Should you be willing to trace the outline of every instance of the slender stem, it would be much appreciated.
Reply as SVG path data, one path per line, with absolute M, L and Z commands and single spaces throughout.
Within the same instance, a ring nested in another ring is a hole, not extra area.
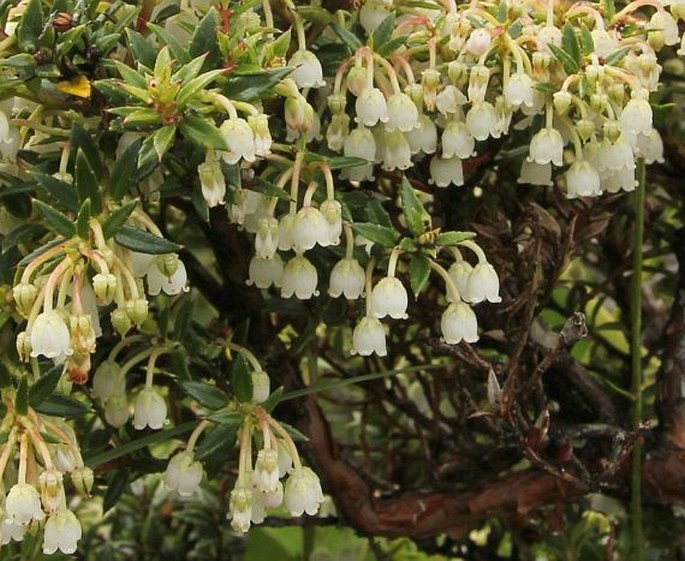
M 635 216 L 633 270 L 631 293 L 631 347 L 632 369 L 632 385 L 631 390 L 634 397 L 632 421 L 632 428 L 637 431 L 642 423 L 643 410 L 642 387 L 641 338 L 642 327 L 641 308 L 641 276 L 643 260 L 644 211 L 645 191 L 645 158 L 639 158 L 637 162 L 637 173 L 638 183 L 635 193 Z M 642 521 L 642 494 L 641 490 L 642 476 L 642 444 L 638 438 L 633 448 L 632 459 L 631 494 L 632 550 L 632 560 L 637 561 L 642 561 L 644 557 L 644 539 Z

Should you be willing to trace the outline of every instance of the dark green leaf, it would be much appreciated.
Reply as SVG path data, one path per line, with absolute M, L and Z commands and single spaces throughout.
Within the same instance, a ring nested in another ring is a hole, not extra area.
M 197 77 L 206 59 L 206 53 L 201 53 L 188 63 L 184 65 L 176 72 L 171 77 L 171 81 L 172 83 L 176 82 L 185 83 Z
M 37 199 L 33 199 L 33 207 L 44 217 L 49 227 L 66 238 L 70 238 L 74 236 L 75 232 L 75 226 L 73 221 L 64 214 L 48 205 Z
M 150 108 L 136 108 L 125 116 L 122 123 L 125 127 L 132 130 L 150 130 L 162 125 L 162 118 L 160 113 L 156 109 Z M 112 112 L 116 112 L 113 109 Z
M 253 391 L 252 382 L 251 369 L 247 360 L 243 354 L 238 352 L 235 356 L 231 371 L 231 385 L 233 393 L 240 402 L 250 402 L 252 399 Z
M 4 253 L 20 244 L 30 242 L 36 240 L 46 232 L 46 229 L 40 224 L 22 224 L 16 227 L 8 234 L 2 238 L 2 253 Z
M 101 198 L 98 181 L 88 159 L 82 149 L 79 148 L 76 159 L 75 180 L 76 190 L 81 204 L 87 199 L 91 199 L 91 207 L 93 214 L 98 215 L 101 210 Z
M 90 199 L 86 199 L 79 210 L 76 221 L 76 232 L 79 237 L 85 240 L 89 240 L 90 226 L 89 222 L 91 217 L 91 204 Z
M 296 441 L 300 441 L 305 442 L 309 440 L 307 436 L 303 433 L 294 427 L 280 420 L 279 423 L 292 438 Z
M 173 144 L 176 132 L 176 124 L 171 124 L 158 129 L 152 136 L 154 149 L 160 162 L 166 152 Z
M 77 192 L 73 186 L 52 176 L 38 172 L 31 172 L 31 176 L 35 179 L 39 187 L 46 191 L 55 202 L 60 204 L 69 211 L 76 212 L 79 210 L 79 204 Z
M 23 267 L 27 265 L 32 262 L 36 258 L 52 248 L 64 243 L 65 239 L 62 237 L 58 237 L 58 238 L 51 240 L 42 246 L 36 249 L 21 259 L 17 265 L 19 267 Z
M 207 418 L 212 421 L 218 424 L 228 424 L 237 427 L 243 422 L 244 418 L 244 414 L 240 412 L 232 410 L 226 409 L 221 409 L 210 414 Z
M 594 41 L 590 32 L 586 25 L 582 24 L 581 27 L 581 46 L 582 54 L 585 56 L 591 55 L 595 50 Z
M 173 327 L 174 333 L 174 340 L 183 341 L 187 334 L 192 319 L 193 313 L 194 303 L 192 298 L 185 298 L 176 306 L 176 314 Z
M 468 240 L 473 238 L 477 235 L 473 232 L 468 232 L 450 231 L 439 234 L 436 240 L 436 245 L 443 247 L 444 246 L 453 246 L 457 244 L 462 241 Z
M 72 126 L 70 139 L 71 145 L 71 149 L 75 151 L 81 149 L 85 155 L 97 180 L 102 176 L 102 164 L 99 149 L 93 137 L 78 123 L 74 123 Z
M 182 120 L 180 126 L 182 134 L 189 140 L 195 144 L 203 148 L 212 148 L 218 150 L 229 150 L 228 144 L 220 130 L 205 118 L 195 115 L 189 115 Z
M 220 52 L 217 39 L 217 30 L 220 24 L 218 12 L 212 7 L 202 19 L 196 29 L 190 42 L 189 51 L 190 56 L 195 57 L 208 53 L 208 63 L 215 67 L 214 63 L 220 56 Z
M 353 52 L 362 47 L 363 46 L 360 40 L 352 33 L 343 27 L 336 23 L 332 23 L 331 28 L 338 36 L 349 49 Z
M 143 140 L 137 140 L 126 148 L 124 152 L 114 165 L 112 171 L 110 186 L 110 194 L 114 200 L 118 202 L 129 190 L 135 184 L 137 177 L 137 169 L 138 154 Z
M 198 460 L 203 460 L 210 456 L 219 450 L 235 446 L 236 434 L 238 426 L 231 423 L 217 425 L 213 430 L 206 435 L 200 444 L 196 449 L 195 455 Z
M 108 239 L 115 235 L 121 226 L 126 223 L 126 222 L 138 204 L 138 200 L 131 200 L 111 213 L 107 218 L 102 225 L 102 229 L 105 239 Z
M 573 74 L 577 73 L 580 69 L 579 64 L 575 61 L 571 55 L 564 50 L 551 43 L 548 46 L 552 52 L 553 55 L 560 61 L 563 66 L 566 73 L 569 74 Z
M 103 500 L 103 511 L 106 512 L 115 506 L 128 487 L 128 469 L 119 469 L 114 472 L 110 478 Z
M 409 267 L 410 284 L 415 297 L 418 297 L 420 293 L 424 290 L 428 283 L 431 268 L 430 263 L 430 259 L 423 253 L 420 252 L 413 255 L 410 262 Z
M 259 176 L 255 176 L 253 190 L 267 196 L 278 198 L 282 200 L 290 201 L 290 195 L 286 190 L 273 184 Z
M 403 36 L 398 36 L 391 39 L 379 47 L 375 48 L 375 52 L 379 55 L 385 57 L 393 53 L 405 44 L 409 36 L 407 35 L 401 35 Z
M 562 46 L 563 50 L 570 54 L 578 67 L 580 67 L 581 61 L 581 50 L 577 35 L 576 34 L 575 28 L 569 21 L 563 27 Z
M 372 34 L 371 39 L 374 50 L 378 47 L 380 47 L 390 40 L 395 27 L 396 16 L 394 11 L 391 12 L 380 24 Z
M 191 397 L 207 408 L 214 410 L 224 407 L 228 401 L 228 396 L 222 391 L 215 386 L 203 382 L 187 380 L 177 382 L 184 393 Z
M 276 69 L 270 69 L 265 72 L 255 74 L 243 75 L 236 75 L 229 77 L 227 83 L 223 88 L 222 93 L 231 99 L 248 102 L 259 100 L 263 97 L 286 76 L 294 70 L 290 66 Z
M 29 0 L 28 4 L 26 7 L 15 31 L 18 44 L 22 51 L 33 53 L 37 49 L 40 36 L 43 30 L 43 23 L 42 4 L 41 0 Z
M 154 135 L 151 135 L 146 137 L 141 146 L 138 155 L 137 168 L 142 169 L 148 166 L 157 165 L 159 162 L 155 148 Z
M 27 413 L 29 404 L 29 391 L 28 378 L 27 376 L 23 376 L 20 381 L 17 390 L 15 401 L 16 412 L 20 415 L 24 415 Z
M 178 106 L 182 108 L 197 93 L 202 90 L 208 85 L 226 72 L 224 69 L 218 69 L 214 70 L 211 70 L 191 80 L 180 89 L 176 98 Z
M 374 224 L 389 227 L 387 228 L 392 228 L 392 222 L 389 214 L 378 199 L 372 198 L 368 203 L 366 207 L 366 215 L 368 221 Z
M 136 61 L 139 62 L 148 67 L 153 67 L 156 56 L 156 50 L 149 41 L 147 41 L 143 35 L 131 29 L 126 29 L 126 33 L 131 51 L 132 51 Z
M 398 233 L 393 228 L 370 223 L 354 223 L 352 226 L 357 233 L 372 242 L 387 248 L 391 248 L 395 246 L 400 237 Z
M 127 225 L 123 225 L 114 236 L 115 241 L 120 245 L 130 250 L 146 254 L 161 255 L 175 252 L 181 249 L 181 246 L 164 238 L 159 237 L 144 230 Z
M 604 64 L 608 66 L 615 66 L 619 64 L 627 55 L 630 51 L 632 47 L 630 46 L 625 46 L 613 52 L 608 56 L 604 59 Z
M 271 393 L 267 400 L 260 404 L 267 412 L 271 412 L 280 402 L 282 397 L 284 394 L 284 388 L 285 387 L 281 386 Z
M 64 368 L 64 364 L 60 364 L 54 366 L 47 372 L 40 377 L 31 387 L 29 393 L 29 404 L 34 408 L 38 406 L 54 392 L 62 376 Z
M 406 177 L 403 177 L 401 187 L 402 210 L 409 229 L 416 236 L 421 235 L 432 227 L 431 217 L 418 197 L 414 189 L 411 185 Z
M 114 61 L 115 66 L 125 83 L 131 86 L 147 91 L 148 85 L 145 77 L 124 63 L 118 61 Z
M 152 23 L 148 23 L 148 26 L 158 38 L 162 44 L 168 46 L 171 53 L 174 58 L 179 64 L 184 65 L 190 62 L 190 56 L 191 56 L 186 48 L 180 44 L 178 40 L 163 28 Z
M 41 404 L 35 407 L 36 411 L 43 414 L 60 417 L 71 418 L 82 417 L 91 411 L 89 407 L 80 401 L 73 397 L 61 394 L 52 394 L 45 399 Z

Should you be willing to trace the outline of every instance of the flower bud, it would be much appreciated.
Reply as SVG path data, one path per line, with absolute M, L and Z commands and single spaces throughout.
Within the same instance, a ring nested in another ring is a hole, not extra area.
M 91 316 L 88 314 L 81 314 L 77 315 L 71 315 L 69 318 L 71 339 L 73 352 L 79 354 L 88 354 L 94 352 L 96 344 L 96 339 Z
M 561 90 L 553 94 L 553 100 L 554 106 L 556 110 L 559 114 L 563 116 L 567 113 L 571 105 L 572 101 L 572 96 L 569 92 L 565 90 Z
M 270 377 L 262 370 L 256 370 L 251 373 L 252 389 L 253 389 L 252 400 L 255 403 L 262 403 L 267 400 L 270 394 Z
M 312 126 L 314 122 L 314 111 L 312 107 L 302 95 L 298 94 L 297 96 L 287 98 L 285 102 L 285 118 L 287 127 L 292 130 L 297 132 L 306 133 Z
M 119 335 L 123 338 L 132 327 L 132 322 L 128 314 L 124 308 L 118 307 L 111 312 L 110 317 L 112 325 Z
M 255 155 L 258 156 L 265 156 L 271 152 L 272 138 L 268 124 L 268 116 L 262 113 L 262 114 L 248 116 L 247 121 L 252 130 L 254 135 Z
M 437 90 L 441 79 L 441 75 L 439 71 L 433 68 L 430 68 L 423 71 L 421 83 L 424 91 L 424 100 L 425 106 L 428 111 L 434 111 L 436 107 Z
M 134 300 L 130 300 L 126 302 L 126 313 L 132 322 L 139 326 L 146 320 L 148 313 L 148 301 L 142 297 Z
M 25 319 L 29 314 L 34 303 L 38 292 L 37 288 L 33 284 L 25 283 L 21 283 L 12 288 L 13 298 L 18 311 Z
M 269 259 L 273 257 L 278 247 L 279 221 L 272 216 L 267 218 L 261 218 L 257 220 L 257 229 L 255 241 L 255 252 L 258 257 Z
M 219 163 L 214 156 L 208 154 L 205 162 L 199 165 L 197 169 L 203 197 L 210 208 L 223 204 L 226 191 L 226 182 Z
M 128 421 L 129 415 L 129 407 L 126 394 L 114 395 L 107 400 L 104 408 L 106 422 L 116 428 L 123 426 Z
M 354 66 L 349 71 L 347 77 L 347 88 L 355 97 L 359 97 L 366 87 L 367 83 L 367 70 L 362 66 Z
M 277 450 L 271 449 L 261 449 L 257 454 L 257 458 L 255 464 L 255 468 L 253 476 L 254 483 L 258 491 L 265 493 L 275 491 L 277 488 L 279 481 L 278 456 Z
M 108 305 L 115 296 L 117 285 L 117 280 L 116 276 L 110 273 L 99 273 L 94 275 L 92 281 L 93 288 L 99 304 Z
M 297 50 L 291 57 L 288 65 L 296 69 L 288 76 L 294 80 L 297 85 L 300 89 L 311 88 L 319 88 L 325 85 L 321 63 L 315 54 L 307 50 Z
M 98 366 L 93 377 L 93 383 L 92 396 L 105 402 L 113 396 L 125 393 L 125 377 L 121 375 L 121 367 L 117 362 L 110 360 L 106 360 Z
M 343 149 L 345 141 L 349 134 L 349 129 L 350 117 L 345 113 L 341 113 L 332 115 L 331 121 L 326 132 L 326 139 L 330 149 L 338 152 Z
M 28 361 L 31 355 L 31 346 L 29 334 L 26 333 L 26 331 L 22 331 L 17 335 L 16 342 L 16 347 L 18 355 L 21 361 L 26 362 Z
M 53 467 L 43 470 L 39 477 L 39 484 L 41 492 L 41 497 L 43 506 L 47 512 L 53 512 L 63 505 L 63 496 L 64 492 L 63 485 L 63 478 L 61 473 Z

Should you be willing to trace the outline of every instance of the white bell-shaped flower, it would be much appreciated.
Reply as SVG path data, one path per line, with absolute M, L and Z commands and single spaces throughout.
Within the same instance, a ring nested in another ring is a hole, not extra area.
M 222 151 L 218 152 L 223 160 L 229 164 L 236 164 L 241 158 L 248 162 L 255 162 L 255 144 L 254 133 L 247 121 L 241 118 L 226 119 L 220 126 L 220 130 L 229 148 L 229 151 Z
M 264 493 L 274 491 L 277 489 L 279 481 L 278 456 L 278 450 L 271 449 L 262 449 L 258 451 L 253 474 L 253 480 L 257 490 Z
M 31 357 L 37 357 L 42 355 L 48 358 L 53 359 L 72 355 L 70 331 L 62 315 L 56 309 L 38 314 L 31 328 L 30 335 Z
M 284 504 L 286 508 L 292 516 L 300 516 L 305 512 L 310 515 L 314 515 L 318 512 L 319 506 L 323 500 L 323 494 L 318 476 L 309 467 L 300 467 L 295 469 L 286 481 L 284 495 Z
M 527 73 L 521 71 L 513 74 L 509 78 L 503 92 L 504 97 L 507 103 L 516 108 L 522 105 L 532 107 L 534 103 L 534 82 Z
M 42 509 L 40 495 L 37 489 L 31 485 L 24 483 L 16 483 L 10 490 L 6 498 L 5 508 L 8 519 L 18 524 L 25 525 L 34 520 L 41 521 L 44 517 L 44 513 Z
M 187 282 L 187 272 L 185 266 L 182 261 L 172 254 L 165 256 L 161 256 L 154 260 L 148 269 L 146 277 L 147 281 L 148 294 L 152 296 L 158 295 L 161 292 L 171 296 L 188 291 Z M 168 265 L 171 259 L 173 274 L 164 274 L 165 263 Z
M 668 45 L 676 45 L 680 40 L 680 35 L 677 23 L 673 16 L 663 9 L 661 10 L 657 10 L 650 19 L 649 28 L 651 30 L 657 30 L 662 34 L 663 40 L 663 44 Z
M 469 278 L 474 268 L 465 260 L 462 259 L 453 263 L 448 270 L 448 274 L 455 284 L 458 290 L 459 294 L 466 294 L 468 289 L 468 284 Z M 451 291 L 448 291 L 446 296 L 448 301 L 452 302 L 452 296 Z
M 355 258 L 346 258 L 337 262 L 331 271 L 328 294 L 332 297 L 336 298 L 343 294 L 347 300 L 356 300 L 361 296 L 364 290 L 365 282 L 365 272 L 363 268 Z
M 601 185 L 606 192 L 615 193 L 621 190 L 628 192 L 633 191 L 637 184 L 635 173 L 635 167 L 626 166 L 617 170 L 614 169 L 600 172 Z
M 500 136 L 499 125 L 499 117 L 495 108 L 490 102 L 482 101 L 473 104 L 466 116 L 466 126 L 471 135 L 477 140 L 481 141 L 486 139 L 491 136 L 496 139 Z
M 595 28 L 590 32 L 594 45 L 594 53 L 599 57 L 605 58 L 619 49 L 618 39 L 614 34 L 602 28 Z
M 520 184 L 525 184 L 549 186 L 553 185 L 552 178 L 552 166 L 551 162 L 544 164 L 540 164 L 532 160 L 524 159 L 522 163 L 519 177 L 516 182 Z
M 320 210 L 312 206 L 305 206 L 298 211 L 293 224 L 292 234 L 293 240 L 293 248 L 298 252 L 303 252 L 312 248 L 317 244 L 324 246 L 329 245 L 329 236 L 328 225 Z
M 294 80 L 299 89 L 310 88 L 318 88 L 324 86 L 323 72 L 321 64 L 317 56 L 312 52 L 308 50 L 297 50 L 291 57 L 288 65 L 296 69 L 288 76 Z
M 22 525 L 15 522 L 2 516 L 0 519 L 0 545 L 6 545 L 13 541 L 18 542 L 22 541 L 28 528 L 28 525 Z
M 489 49 L 492 41 L 492 37 L 490 31 L 485 27 L 481 27 L 474 30 L 470 35 L 465 44 L 466 51 L 475 57 L 480 57 L 486 53 Z
M 358 354 L 361 356 L 368 356 L 375 353 L 378 356 L 382 357 L 387 355 L 386 340 L 386 335 L 384 327 L 380 320 L 374 317 L 366 316 L 359 320 L 353 331 L 352 354 Z
M 319 210 L 325 219 L 327 227 L 327 241 L 324 246 L 339 245 L 343 227 L 342 216 L 342 206 L 340 202 L 334 199 L 326 199 L 320 206 Z
M 664 148 L 663 141 L 660 134 L 657 129 L 651 128 L 649 132 L 637 135 L 635 146 L 635 157 L 644 157 L 647 164 L 651 164 L 656 162 L 663 163 L 664 161 Z
M 502 301 L 499 295 L 499 278 L 493 266 L 489 263 L 485 261 L 480 261 L 473 269 L 469 276 L 466 289 L 462 295 L 465 301 L 472 303 L 478 303 L 486 300 L 492 303 L 498 303 Z
M 373 161 L 376 150 L 376 144 L 373 133 L 366 127 L 362 125 L 352 130 L 345 140 L 343 154 L 348 157 L 356 157 L 365 159 L 369 161 Z
M 406 289 L 397 277 L 386 276 L 375 285 L 370 296 L 370 311 L 372 316 L 379 319 L 389 315 L 391 317 L 397 319 L 406 319 L 408 316 L 406 312 L 408 304 L 408 297 Z
M 565 175 L 567 190 L 567 198 L 576 198 L 580 196 L 595 196 L 601 194 L 601 184 L 598 170 L 586 159 L 579 159 L 572 164 Z
M 194 459 L 192 452 L 183 451 L 171 458 L 168 463 L 164 475 L 164 485 L 168 490 L 175 491 L 181 496 L 192 496 L 198 489 L 203 476 L 204 471 L 201 463 Z
M 477 319 L 475 314 L 470 306 L 463 302 L 452 302 L 443 313 L 441 319 L 441 330 L 443 340 L 448 344 L 456 344 L 463 340 L 470 343 L 478 341 L 477 326 Z
M 330 123 L 326 131 L 326 140 L 329 148 L 334 151 L 338 152 L 343 150 L 345 141 L 349 135 L 349 129 L 350 117 L 345 113 L 341 113 L 332 115 Z
M 256 256 L 267 259 L 272 258 L 278 249 L 279 237 L 279 221 L 272 216 L 258 219 L 257 224 L 257 228 L 255 240 L 255 250 Z
M 415 154 L 422 152 L 426 154 L 431 154 L 435 152 L 437 148 L 437 142 L 438 138 L 436 125 L 429 116 L 422 114 L 419 118 L 417 127 L 410 131 L 405 133 L 405 137 L 410 147 L 411 154 Z
M 560 48 L 562 41 L 562 31 L 557 27 L 553 25 L 543 26 L 538 30 L 536 37 L 543 52 L 552 54 L 548 45 L 553 45 Z
M 397 130 L 404 132 L 412 131 L 418 124 L 418 120 L 419 116 L 417 107 L 410 97 L 406 93 L 399 92 L 390 96 L 387 102 L 388 119 L 385 125 L 386 129 L 390 131 Z
M 468 101 L 465 95 L 456 87 L 450 84 L 446 86 L 436 97 L 436 107 L 441 114 L 445 115 L 457 113 L 463 105 L 465 105 Z
M 453 119 L 448 122 L 445 128 L 441 139 L 442 145 L 442 154 L 443 158 L 450 158 L 455 156 L 461 159 L 469 158 L 473 155 L 475 148 L 475 139 L 463 121 Z
M 229 502 L 229 512 L 227 516 L 231 521 L 231 526 L 235 531 L 245 533 L 249 530 L 251 523 L 252 516 L 253 496 L 252 490 L 245 485 L 237 483 L 235 487 L 231 492 Z
M 557 166 L 563 166 L 563 153 L 564 141 L 559 131 L 553 128 L 543 128 L 535 134 L 531 140 L 529 151 L 529 160 L 541 165 L 551 163 Z
M 62 509 L 49 517 L 45 525 L 44 532 L 43 553 L 48 554 L 54 554 L 58 549 L 65 554 L 72 554 L 76 551 L 78 542 L 82 536 L 82 530 L 81 525 L 74 513 L 66 509 Z
M 372 88 L 366 88 L 357 99 L 355 103 L 356 121 L 368 127 L 376 125 L 379 121 L 383 123 L 388 122 L 388 109 L 386 100 L 381 90 L 374 87 Z
M 138 431 L 148 427 L 154 430 L 161 429 L 166 421 L 167 411 L 166 401 L 153 387 L 145 387 L 138 395 L 135 402 L 133 425 Z
M 430 166 L 430 173 L 432 181 L 439 187 L 446 187 L 452 184 L 459 186 L 464 184 L 462 160 L 455 156 L 448 158 L 441 158 L 436 155 L 431 159 Z
M 254 284 L 258 288 L 263 289 L 267 289 L 273 285 L 277 287 L 281 286 L 284 268 L 282 260 L 279 254 L 275 253 L 270 259 L 254 256 L 249 263 L 249 276 L 246 284 L 250 285 Z
M 384 135 L 383 152 L 383 169 L 390 171 L 396 169 L 405 170 L 412 166 L 411 157 L 411 150 L 409 144 L 406 139 L 404 134 L 398 130 L 393 131 L 386 131 Z
M 648 133 L 652 130 L 653 112 L 648 100 L 642 95 L 634 95 L 632 99 L 628 101 L 621 114 L 619 119 L 621 130 L 631 139 L 640 134 Z
M 254 137 L 255 153 L 256 156 L 265 156 L 271 152 L 272 138 L 269 127 L 268 122 L 269 117 L 265 114 L 261 114 L 248 116 L 248 122 L 253 132 Z
M 318 281 L 318 277 L 317 270 L 307 258 L 302 255 L 297 255 L 287 263 L 284 269 L 281 291 L 282 298 L 288 298 L 294 295 L 299 299 L 307 299 L 318 295 L 317 287 Z
M 209 156 L 206 161 L 198 166 L 198 173 L 203 197 L 210 208 L 223 204 L 226 191 L 226 185 L 224 176 L 219 163 L 213 156 Z
M 265 508 L 271 508 L 271 509 L 279 507 L 282 504 L 284 496 L 284 487 L 282 483 L 278 481 L 275 490 L 264 493 L 261 493 L 262 502 Z
M 392 0 L 368 0 L 363 3 L 359 11 L 359 20 L 362 26 L 368 34 L 372 34 L 381 23 L 385 19 L 390 15 L 393 4 Z

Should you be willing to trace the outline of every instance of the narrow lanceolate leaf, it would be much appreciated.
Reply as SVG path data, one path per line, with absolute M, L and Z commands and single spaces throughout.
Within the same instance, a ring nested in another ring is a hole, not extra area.
M 392 11 L 380 24 L 372 34 L 371 38 L 374 49 L 383 45 L 390 40 L 395 27 L 396 14 Z
M 613 52 L 605 58 L 604 65 L 614 66 L 621 62 L 627 55 L 630 51 L 632 47 L 630 46 L 625 46 Z
M 74 236 L 76 231 L 74 223 L 71 219 L 59 211 L 46 204 L 34 198 L 33 203 L 34 208 L 42 215 L 50 228 L 66 238 L 70 238 Z
M 133 86 L 142 90 L 147 91 L 148 84 L 143 76 L 127 65 L 118 61 L 114 61 L 114 65 L 119 72 L 126 84 Z
M 184 65 L 190 62 L 190 55 L 185 47 L 182 46 L 178 40 L 162 27 L 148 22 L 148 28 L 152 30 L 155 35 L 160 39 L 162 44 L 167 45 L 172 55 L 178 64 Z
M 147 41 L 143 35 L 131 29 L 126 29 L 126 33 L 130 47 L 136 60 L 144 65 L 149 67 L 153 66 L 156 56 L 156 51 L 150 42 Z
M 387 248 L 391 248 L 395 246 L 400 239 L 400 235 L 393 228 L 370 223 L 354 223 L 353 228 L 356 232 L 368 240 Z
M 101 177 L 103 169 L 99 149 L 93 136 L 80 125 L 78 123 L 74 123 L 71 130 L 70 139 L 72 152 L 81 149 L 85 155 L 97 179 Z
M 107 218 L 102 225 L 102 229 L 105 239 L 108 239 L 115 235 L 128 219 L 138 204 L 138 199 L 133 199 L 111 213 Z
M 64 364 L 58 364 L 44 374 L 30 387 L 29 394 L 29 404 L 33 407 L 38 406 L 54 392 L 62 376 L 64 368 Z
M 189 54 L 196 57 L 207 52 L 208 63 L 212 63 L 220 54 L 217 37 L 217 30 L 220 24 L 219 16 L 215 8 L 211 8 L 202 19 L 193 34 L 189 48 Z
M 336 23 L 332 23 L 331 28 L 345 44 L 353 52 L 363 46 L 360 40 L 352 33 L 343 27 Z
M 565 51 L 571 55 L 571 56 L 579 68 L 581 64 L 581 47 L 576 34 L 575 27 L 568 21 L 563 28 L 562 47 Z
M 249 102 L 259 99 L 270 90 L 276 86 L 281 80 L 294 70 L 291 66 L 275 69 L 270 69 L 265 72 L 261 72 L 257 74 L 243 75 L 234 75 L 229 78 L 226 85 L 222 89 L 222 93 L 231 99 Z
M 219 409 L 225 406 L 229 400 L 227 395 L 222 391 L 214 386 L 198 381 L 186 380 L 188 381 L 179 381 L 178 384 L 184 393 L 196 400 L 197 402 L 206 407 L 213 410 Z
M 207 54 L 205 53 L 196 57 L 187 64 L 182 66 L 177 72 L 172 75 L 171 80 L 173 82 L 179 82 L 183 83 L 191 80 L 198 76 L 206 58 Z
M 128 249 L 141 253 L 158 255 L 176 252 L 180 250 L 181 246 L 164 238 L 156 236 L 146 231 L 127 225 L 123 225 L 114 236 L 116 243 Z
M 155 132 L 153 136 L 153 146 L 159 160 L 160 162 L 163 156 L 172 145 L 175 138 L 176 130 L 176 124 L 172 124 L 163 127 Z
M 97 179 L 87 157 L 82 149 L 79 149 L 76 157 L 75 176 L 75 180 L 76 190 L 81 204 L 88 198 L 91 202 L 91 209 L 94 214 L 99 214 L 101 210 L 101 196 Z
M 237 427 L 241 424 L 244 418 L 244 414 L 239 412 L 227 409 L 221 409 L 210 414 L 207 418 L 212 421 L 218 424 L 227 424 L 232 426 Z
M 463 241 L 474 238 L 477 235 L 473 232 L 466 232 L 450 231 L 439 234 L 436 240 L 436 245 L 441 247 L 448 246 L 452 246 L 457 244 Z
M 242 402 L 248 402 L 252 400 L 253 391 L 252 382 L 251 370 L 247 360 L 242 353 L 237 353 L 232 366 L 231 379 L 231 384 L 233 392 L 238 400 Z
M 29 403 L 29 391 L 28 380 L 27 375 L 21 378 L 18 386 L 15 401 L 16 412 L 21 415 L 26 414 L 28 409 Z
M 178 107 L 181 108 L 196 94 L 227 71 L 223 69 L 218 69 L 216 70 L 212 70 L 202 74 L 191 80 L 180 89 L 176 99 Z
M 90 199 L 86 199 L 79 210 L 76 221 L 76 234 L 82 239 L 86 240 L 89 238 L 90 228 L 89 224 L 91 216 L 91 204 Z
M 31 176 L 35 179 L 39 186 L 56 202 L 60 204 L 66 209 L 72 212 L 77 212 L 79 208 L 78 196 L 75 187 L 52 176 L 38 172 L 31 172 Z
M 580 70 L 580 66 L 572 56 L 564 50 L 550 43 L 549 45 L 548 45 L 554 56 L 560 61 L 563 66 L 566 73 L 569 74 L 575 74 Z
M 431 228 L 431 217 L 418 197 L 414 189 L 409 182 L 406 177 L 403 177 L 401 188 L 402 209 L 408 227 L 414 236 L 419 236 Z
M 189 140 L 200 147 L 228 151 L 229 147 L 223 135 L 219 129 L 206 119 L 202 117 L 194 115 L 188 115 L 182 121 L 180 127 L 181 133 Z
M 428 283 L 431 268 L 430 265 L 430 260 L 424 253 L 418 252 L 412 256 L 409 267 L 410 284 L 415 297 L 418 297 L 420 293 L 424 290 Z
M 129 146 L 115 163 L 112 172 L 110 186 L 110 195 L 115 201 L 119 201 L 129 190 L 135 183 L 137 176 L 137 169 L 138 155 L 142 141 L 137 139 L 134 143 Z
M 239 424 L 227 423 L 217 425 L 211 432 L 206 435 L 196 449 L 196 458 L 201 461 L 207 458 L 219 450 L 231 448 L 235 446 L 236 442 L 236 434 Z
M 43 22 L 42 5 L 41 0 L 30 0 L 23 13 L 16 30 L 16 35 L 17 41 L 22 51 L 35 52 L 38 46 L 39 39 L 43 31 Z

